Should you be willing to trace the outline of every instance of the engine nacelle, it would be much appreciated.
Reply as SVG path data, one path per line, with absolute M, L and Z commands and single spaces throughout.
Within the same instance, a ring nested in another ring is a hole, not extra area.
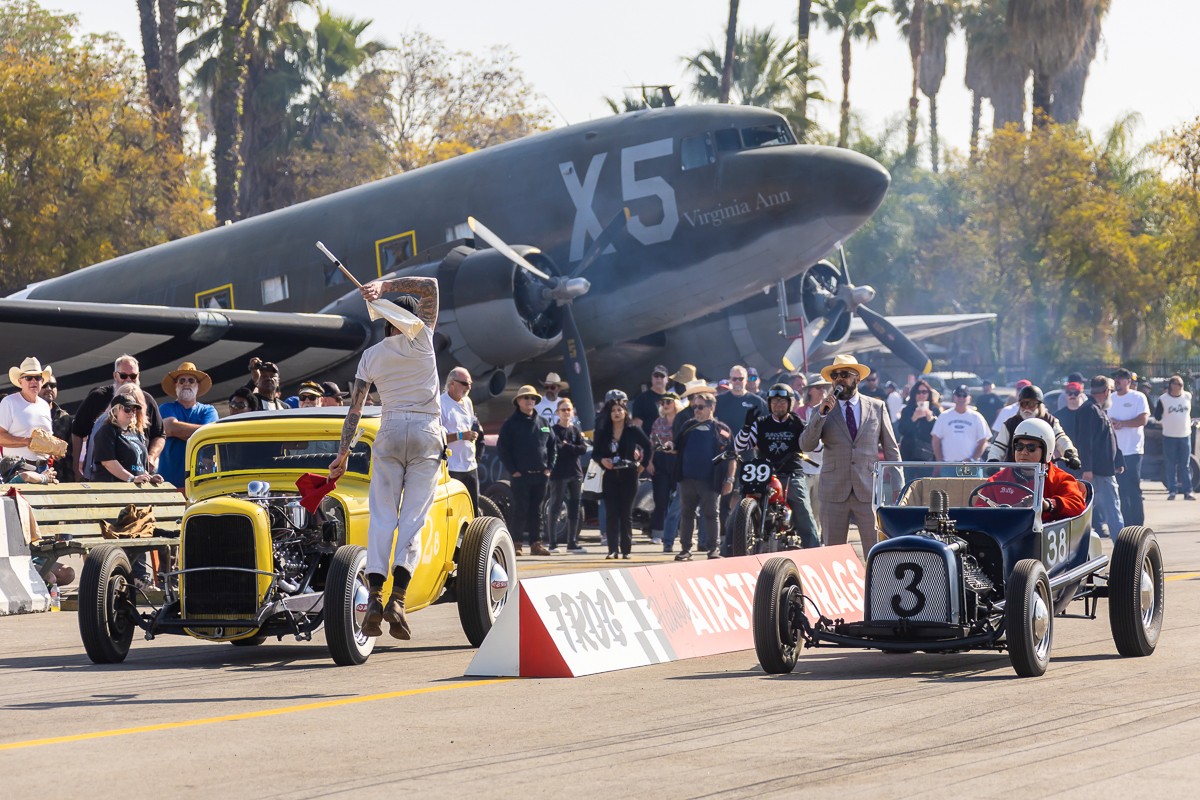
M 546 296 L 544 282 L 515 265 L 499 252 L 492 249 L 477 251 L 462 245 L 451 251 L 437 269 L 441 300 L 437 331 L 452 359 L 478 376 L 542 355 L 557 346 L 562 337 L 562 313 L 560 307 Z M 557 267 L 534 248 L 515 246 L 515 250 L 548 274 L 557 275 Z

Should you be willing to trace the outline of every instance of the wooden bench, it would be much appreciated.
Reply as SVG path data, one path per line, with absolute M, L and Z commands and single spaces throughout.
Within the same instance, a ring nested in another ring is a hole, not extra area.
M 15 487 L 29 504 L 37 523 L 39 539 L 31 544 L 32 555 L 40 562 L 38 567 L 43 580 L 61 557 L 72 554 L 86 555 L 94 546 L 110 544 L 124 548 L 132 559 L 146 552 L 157 551 L 164 570 L 170 562 L 171 550 L 177 546 L 182 517 L 187 505 L 184 495 L 170 484 L 137 486 L 126 483 L 64 483 L 52 485 L 20 484 Z M 140 508 L 153 506 L 156 529 L 163 531 L 165 535 L 131 539 L 107 539 L 102 536 L 101 522 L 114 523 L 123 508 L 131 503 Z

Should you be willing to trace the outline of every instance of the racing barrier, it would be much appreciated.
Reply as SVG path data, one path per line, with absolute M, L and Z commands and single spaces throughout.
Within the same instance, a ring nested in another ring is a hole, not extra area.
M 2 496 L 0 500 L 0 525 L 4 526 L 0 540 L 0 615 L 48 611 L 50 607 L 50 597 L 46 585 L 34 567 L 17 499 L 11 496 Z
M 799 567 L 805 595 L 811 599 L 807 612 L 815 620 L 814 604 L 826 618 L 862 621 L 865 569 L 851 545 L 843 545 L 773 554 L 567 574 L 520 580 L 516 608 L 504 608 L 465 672 L 472 676 L 572 677 L 754 648 L 752 626 L 754 587 L 763 564 L 776 554 L 791 558 Z

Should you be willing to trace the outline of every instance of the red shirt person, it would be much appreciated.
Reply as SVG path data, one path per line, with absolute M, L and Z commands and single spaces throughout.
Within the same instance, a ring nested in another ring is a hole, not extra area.
M 1012 450 L 1017 463 L 1045 463 L 1049 465 L 1043 488 L 1042 513 L 1044 522 L 1051 522 L 1076 516 L 1086 509 L 1086 493 L 1082 485 L 1070 474 L 1051 463 L 1055 439 L 1053 429 L 1041 419 L 1029 419 L 1022 422 L 1014 432 Z M 1004 468 L 989 479 L 988 483 L 997 485 L 985 487 L 979 491 L 979 504 L 1017 506 L 1033 497 L 1033 471 L 1019 468 Z

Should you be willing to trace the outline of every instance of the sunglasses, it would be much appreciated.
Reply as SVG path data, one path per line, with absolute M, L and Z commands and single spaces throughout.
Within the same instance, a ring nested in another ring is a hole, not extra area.
M 668 376 L 664 373 L 653 373 L 651 378 L 661 378 L 666 379 Z
M 50 382 L 44 384 L 46 388 L 55 389 L 55 391 L 58 387 L 58 384 L 55 382 Z
M 39 374 L 35 375 L 27 375 L 21 376 L 21 379 L 32 382 L 36 381 L 39 382 L 44 382 L 45 380 L 43 376 Z
M 116 375 L 120 378 L 124 380 L 136 380 L 140 377 L 138 372 L 132 373 L 117 372 Z
M 691 404 L 692 408 L 703 409 L 711 408 L 713 404 L 706 402 L 699 402 L 693 401 Z
M 929 390 L 925 389 L 920 389 L 915 392 L 915 393 L 919 395 L 923 395 L 921 394 L 927 395 L 929 394 Z
M 141 411 L 143 407 L 139 405 L 129 406 L 122 404 L 120 404 L 116 407 L 120 410 L 125 411 L 130 413 L 134 413 L 138 411 Z
M 1041 451 L 1042 445 L 1037 442 L 1017 442 L 1012 445 L 1013 452 L 1016 453 L 1027 452 L 1032 454 Z
M 244 403 L 234 403 L 233 402 L 229 403 L 229 409 L 244 410 L 249 408 L 248 404 L 243 402 Z
M 728 379 L 728 380 L 732 382 L 742 382 L 746 380 L 746 378 L 742 377 L 732 377 Z
M 855 371 L 845 370 L 837 370 L 830 373 L 831 378 L 835 379 L 850 378 L 855 377 L 859 374 Z
M 464 381 L 460 379 L 450 379 L 455 383 L 462 385 L 468 388 L 472 387 L 473 383 L 468 381 Z
M 1068 397 L 1076 397 L 1080 396 L 1081 392 L 1076 392 L 1068 391 L 1064 393 Z
M 198 380 L 196 378 L 189 376 L 183 376 L 176 379 L 176 384 L 198 384 Z

